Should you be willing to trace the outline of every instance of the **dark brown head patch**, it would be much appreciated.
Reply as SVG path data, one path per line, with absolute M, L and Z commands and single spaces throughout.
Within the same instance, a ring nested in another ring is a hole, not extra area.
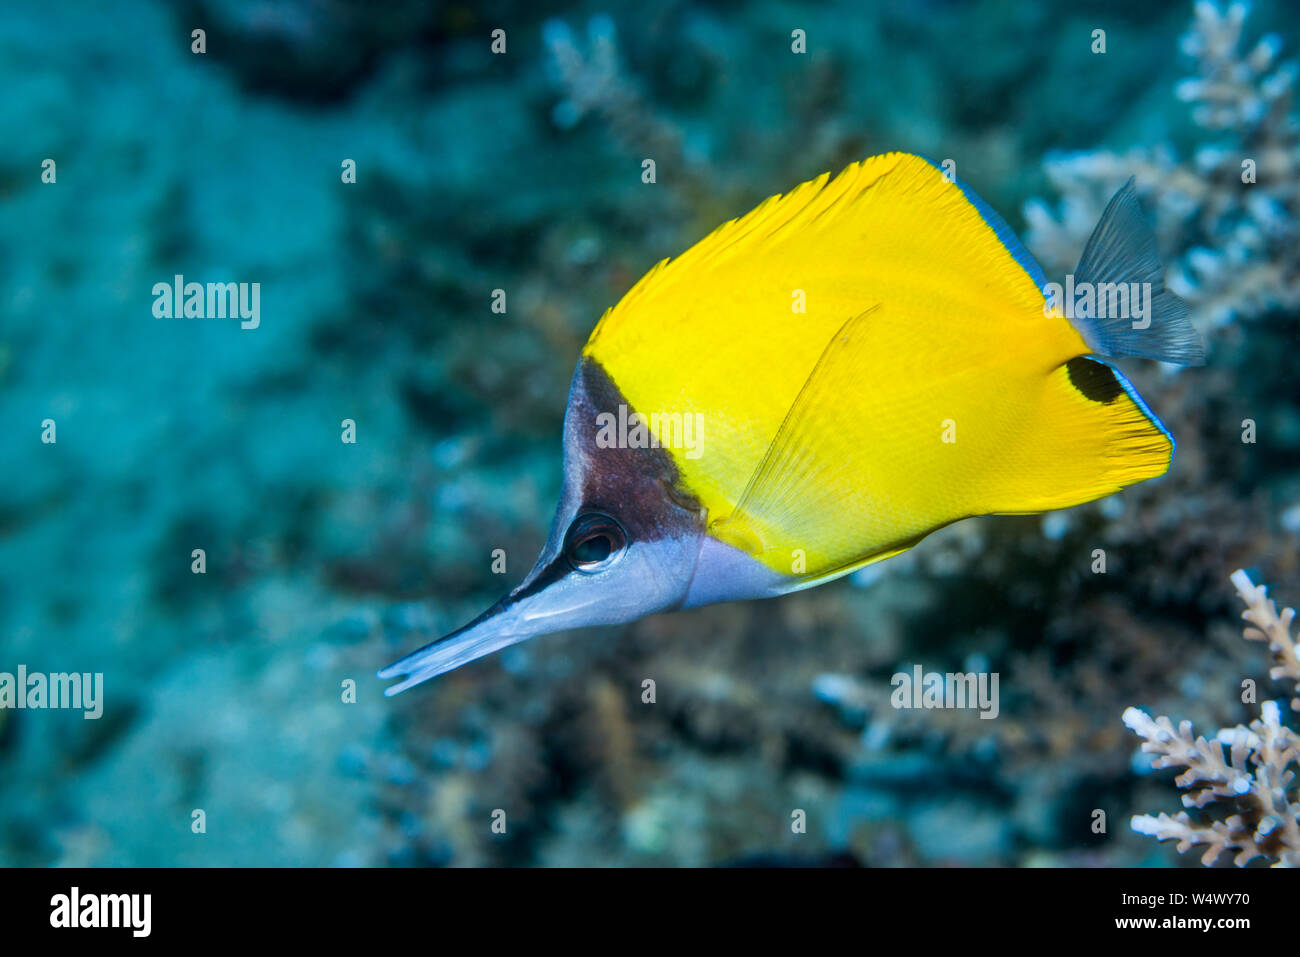
M 633 540 L 658 539 L 701 527 L 701 503 L 682 485 L 682 478 L 669 452 L 662 448 L 601 447 L 597 443 L 597 417 L 606 412 L 618 419 L 621 405 L 626 416 L 634 412 L 621 390 L 597 361 L 585 356 L 578 366 L 566 416 L 566 444 L 582 458 L 581 491 L 582 508 L 603 511 L 617 518 Z

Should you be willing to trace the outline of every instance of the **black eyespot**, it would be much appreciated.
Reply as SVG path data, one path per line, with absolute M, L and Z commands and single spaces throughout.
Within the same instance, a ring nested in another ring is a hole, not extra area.
M 586 573 L 602 571 L 616 563 L 625 550 L 627 541 L 625 532 L 616 520 L 603 513 L 589 512 L 576 517 L 566 533 L 565 555 L 569 563 L 575 570 Z
M 1104 363 L 1080 355 L 1066 362 L 1067 373 L 1074 387 L 1088 399 L 1105 404 L 1112 402 L 1123 392 L 1123 388 L 1110 367 Z

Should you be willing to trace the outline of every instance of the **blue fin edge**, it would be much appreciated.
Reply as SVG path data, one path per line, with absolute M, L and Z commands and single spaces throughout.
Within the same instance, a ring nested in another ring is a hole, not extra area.
M 1088 358 L 1103 363 L 1109 367 L 1126 394 L 1149 420 L 1170 442 L 1170 463 L 1172 463 L 1177 447 L 1177 441 L 1172 433 L 1146 402 L 1119 368 L 1106 357 L 1095 353 L 1089 353 Z
M 1043 269 L 1016 234 L 1001 216 L 967 184 L 958 175 L 954 181 L 967 199 L 993 231 L 1004 247 L 1031 278 L 1040 292 L 1046 297 L 1045 289 L 1047 280 Z M 944 174 L 942 166 L 923 154 L 916 154 Z

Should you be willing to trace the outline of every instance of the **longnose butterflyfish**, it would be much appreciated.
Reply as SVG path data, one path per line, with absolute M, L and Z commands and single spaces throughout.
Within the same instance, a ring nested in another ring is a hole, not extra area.
M 1155 243 L 1130 181 L 1109 201 L 1068 282 L 1049 285 L 1040 266 L 1001 218 L 967 186 L 923 157 L 893 152 L 852 164 L 836 177 L 824 174 L 724 224 L 675 259 L 661 261 L 598 321 L 578 360 L 563 421 L 563 489 L 547 542 L 525 581 L 476 619 L 381 670 L 389 696 L 507 646 L 548 633 L 722 602 L 775 596 L 820 585 L 913 547 L 932 531 L 969 516 L 1036 513 L 1079 505 L 1167 472 L 1174 452 L 1174 438 L 1109 358 L 1128 355 L 1188 366 L 1204 362 L 1203 347 L 1182 301 L 1165 288 Z

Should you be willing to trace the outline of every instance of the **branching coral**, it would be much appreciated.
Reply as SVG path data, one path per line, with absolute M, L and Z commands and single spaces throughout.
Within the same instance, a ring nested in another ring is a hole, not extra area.
M 548 69 L 552 80 L 565 96 L 553 111 L 553 120 L 562 128 L 572 128 L 588 114 L 594 114 L 607 123 L 614 136 L 624 148 L 660 158 L 681 159 L 681 135 L 675 126 L 658 118 L 648 107 L 635 85 L 623 74 L 614 24 L 608 16 L 595 16 L 589 21 L 587 31 L 587 53 L 583 52 L 572 30 L 560 19 L 549 20 L 544 27 L 543 38 L 549 54 Z
M 1300 734 L 1282 723 L 1279 703 L 1263 702 L 1259 716 L 1248 725 L 1220 730 L 1213 740 L 1194 736 L 1190 720 L 1176 726 L 1165 715 L 1153 718 L 1140 708 L 1130 707 L 1123 714 L 1124 723 L 1144 740 L 1141 751 L 1155 755 L 1153 768 L 1186 768 L 1176 779 L 1178 786 L 1187 790 L 1182 799 L 1186 807 L 1200 809 L 1219 804 L 1235 812 L 1204 825 L 1194 822 L 1188 813 L 1133 816 L 1132 829 L 1160 840 L 1177 840 L 1180 854 L 1195 846 L 1207 846 L 1201 862 L 1210 867 L 1226 852 L 1234 852 L 1233 862 L 1240 867 L 1260 857 L 1278 866 L 1300 866 L 1300 789 L 1295 788 L 1296 768 L 1300 766 Z M 1264 586 L 1256 586 L 1241 569 L 1231 578 L 1246 607 L 1244 638 L 1269 643 L 1274 663 L 1269 675 L 1276 680 L 1287 680 L 1300 692 L 1300 673 L 1296 642 L 1289 629 L 1296 613 L 1289 607 L 1278 613 Z M 1300 693 L 1291 701 L 1294 709 L 1300 702 Z
M 1195 62 L 1195 73 L 1178 84 L 1175 95 L 1192 106 L 1192 118 L 1211 140 L 1200 144 L 1191 160 L 1178 161 L 1170 147 L 1136 148 L 1123 154 L 1103 151 L 1055 157 L 1046 163 L 1047 176 L 1064 198 L 1058 212 L 1039 201 L 1025 208 L 1030 246 L 1053 269 L 1069 269 L 1108 197 L 1132 174 L 1140 192 L 1154 204 L 1159 234 L 1169 252 L 1177 255 L 1169 282 L 1212 326 L 1279 308 L 1300 308 L 1300 236 L 1295 225 L 1300 211 L 1300 136 L 1290 108 L 1297 72 L 1295 62 L 1278 62 L 1281 40 L 1267 35 L 1248 51 L 1241 50 L 1247 7 L 1242 2 L 1221 6 L 1204 0 L 1195 5 L 1195 17 L 1181 47 Z
M 1295 610 L 1289 607 L 1278 613 L 1274 601 L 1266 597 L 1267 586 L 1255 586 L 1245 572 L 1238 570 L 1231 578 L 1247 608 L 1242 616 L 1252 627 L 1244 629 L 1244 637 L 1249 640 L 1268 642 L 1274 663 L 1269 676 L 1275 680 L 1292 682 L 1300 692 L 1300 658 L 1296 640 L 1291 633 L 1291 625 L 1295 617 Z M 1291 708 L 1300 713 L 1300 693 L 1291 701 Z

